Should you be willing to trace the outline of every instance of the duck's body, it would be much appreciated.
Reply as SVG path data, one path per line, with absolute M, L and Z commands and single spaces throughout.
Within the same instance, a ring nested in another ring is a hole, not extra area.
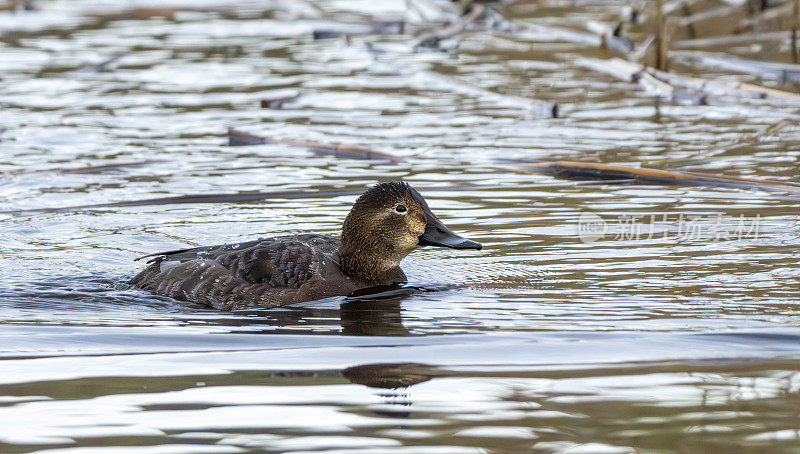
M 382 183 L 372 188 L 359 198 L 345 221 L 341 240 L 316 234 L 305 234 L 261 239 L 249 242 L 185 249 L 155 254 L 151 264 L 131 280 L 131 284 L 151 292 L 223 310 L 254 308 L 267 308 L 349 294 L 357 290 L 375 286 L 397 284 L 405 281 L 406 277 L 398 263 L 416 246 L 425 245 L 480 249 L 480 244 L 462 238 L 450 231 L 431 213 L 424 200 L 414 189 L 403 183 Z

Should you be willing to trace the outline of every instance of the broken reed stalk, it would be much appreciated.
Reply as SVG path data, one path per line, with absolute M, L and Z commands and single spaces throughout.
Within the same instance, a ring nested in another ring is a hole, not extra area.
M 624 81 L 638 83 L 649 93 L 671 101 L 686 101 L 687 99 L 699 104 L 706 104 L 710 96 L 724 96 L 747 99 L 770 99 L 787 105 L 796 106 L 800 101 L 800 94 L 769 88 L 747 83 L 710 80 L 677 75 L 666 71 L 661 71 L 617 58 L 606 60 L 585 58 L 574 61 L 576 65 L 607 74 Z M 685 91 L 680 93 L 679 88 Z
M 579 59 L 574 62 L 577 66 L 583 67 L 594 71 L 604 73 L 621 80 L 632 83 L 638 83 L 645 91 L 654 96 L 670 100 L 672 100 L 674 93 L 674 87 L 657 79 L 645 71 L 644 66 L 617 58 L 607 60 L 585 58 Z
M 698 172 L 676 172 L 647 168 L 639 168 L 627 166 L 566 161 L 521 163 L 521 167 L 534 173 L 551 175 L 557 178 L 576 180 L 627 181 L 638 184 L 646 184 L 718 187 L 760 190 L 770 192 L 782 191 L 787 192 L 800 193 L 800 185 L 777 181 L 752 179 Z
M 421 35 L 413 46 L 413 50 L 417 51 L 422 48 L 436 48 L 441 41 L 452 37 L 462 32 L 471 24 L 484 16 L 486 9 L 483 5 L 477 4 L 473 4 L 469 12 L 460 18 L 454 23 L 442 29 Z
M 778 101 L 783 104 L 795 106 L 800 102 L 800 94 L 761 86 L 743 82 L 736 82 L 718 81 L 682 76 L 678 76 L 671 73 L 658 71 L 651 68 L 645 69 L 655 77 L 674 86 L 678 86 L 712 96 L 727 96 L 746 99 L 768 99 Z
M 621 27 L 612 27 L 596 21 L 588 21 L 586 27 L 589 33 L 564 27 L 536 24 L 527 24 L 512 22 L 504 19 L 497 13 L 491 20 L 495 24 L 493 28 L 504 35 L 513 35 L 515 39 L 533 42 L 564 42 L 581 44 L 621 52 L 630 56 L 633 52 L 638 52 L 642 49 L 637 50 L 635 43 L 621 34 Z
M 634 51 L 636 45 L 631 40 L 623 36 L 623 28 L 621 23 L 615 26 L 611 26 L 597 21 L 588 21 L 586 24 L 586 29 L 600 36 L 601 40 L 601 48 L 614 51 L 619 51 L 624 53 L 628 53 Z
M 685 26 L 686 26 L 690 39 L 693 39 L 697 37 L 697 32 L 693 22 L 687 22 Z M 683 8 L 684 15 L 687 19 L 693 15 L 691 11 L 690 6 L 687 1 L 683 6 L 682 10 Z
M 229 128 L 228 133 L 229 145 L 234 146 L 266 144 L 284 144 L 286 145 L 307 148 L 316 153 L 351 159 L 378 160 L 388 161 L 394 163 L 402 162 L 403 158 L 386 153 L 359 147 L 339 144 L 325 144 L 307 141 L 300 141 L 277 139 L 261 136 Z
M 668 45 L 667 26 L 666 19 L 663 8 L 663 0 L 654 0 L 656 12 L 655 21 L 655 52 L 655 68 L 664 71 L 668 71 Z

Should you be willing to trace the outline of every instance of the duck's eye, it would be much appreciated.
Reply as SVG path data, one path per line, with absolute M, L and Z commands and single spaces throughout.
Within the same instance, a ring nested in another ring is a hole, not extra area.
M 395 207 L 395 211 L 399 213 L 405 213 L 407 210 L 406 206 L 402 204 L 399 204 Z

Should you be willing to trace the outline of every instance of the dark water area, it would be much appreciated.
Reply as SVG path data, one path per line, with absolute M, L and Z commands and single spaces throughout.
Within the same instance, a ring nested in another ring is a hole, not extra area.
M 35 10 L 0 13 L 0 453 L 432 452 L 549 452 L 582 453 L 675 452 L 798 452 L 800 444 L 800 274 L 797 200 L 774 193 L 735 189 L 568 181 L 532 174 L 512 160 L 562 160 L 612 163 L 800 182 L 798 105 L 722 100 L 704 106 L 658 100 L 632 83 L 622 82 L 574 63 L 581 57 L 606 58 L 609 51 L 549 36 L 468 30 L 438 49 L 414 49 L 415 38 L 456 16 L 449 2 L 350 1 L 112 2 L 41 0 Z M 123 284 L 143 266 L 133 258 L 158 251 L 302 232 L 336 235 L 357 194 L 376 182 L 398 179 L 414 184 L 449 228 L 483 244 L 481 252 L 422 248 L 403 261 L 409 288 L 372 297 L 335 298 L 264 311 L 224 313 L 148 294 Z M 508 21 L 584 29 L 588 20 L 614 22 L 625 5 L 615 2 L 520 1 L 496 7 Z M 286 142 L 309 141 L 362 147 L 398 156 L 397 161 L 348 159 L 285 143 L 229 147 L 227 133 L 230 127 Z M 297 198 L 122 204 L 156 198 L 273 191 L 325 191 Z M 770 42 L 702 50 L 781 61 L 788 44 Z M 750 75 L 677 64 L 676 73 L 796 90 Z M 405 33 L 374 34 L 375 22 L 405 21 Z M 559 104 L 560 118 L 543 117 L 532 100 Z M 261 108 L 261 100 L 289 98 L 278 108 Z M 696 38 L 714 35 L 713 25 L 704 25 Z M 632 28 L 631 37 L 640 41 L 647 30 Z

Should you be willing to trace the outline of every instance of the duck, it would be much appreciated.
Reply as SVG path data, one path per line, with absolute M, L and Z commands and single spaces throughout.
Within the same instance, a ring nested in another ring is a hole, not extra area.
M 367 289 L 402 285 L 408 280 L 400 265 L 401 261 L 415 249 L 425 246 L 480 250 L 481 244 L 458 235 L 445 226 L 431 210 L 422 196 L 406 182 L 393 181 L 376 184 L 358 197 L 344 221 L 340 238 L 310 233 L 262 238 L 252 241 L 181 249 L 146 255 L 137 259 L 150 258 L 148 266 L 129 281 L 130 285 L 149 292 L 223 311 L 272 308 L 331 297 L 362 293 Z

